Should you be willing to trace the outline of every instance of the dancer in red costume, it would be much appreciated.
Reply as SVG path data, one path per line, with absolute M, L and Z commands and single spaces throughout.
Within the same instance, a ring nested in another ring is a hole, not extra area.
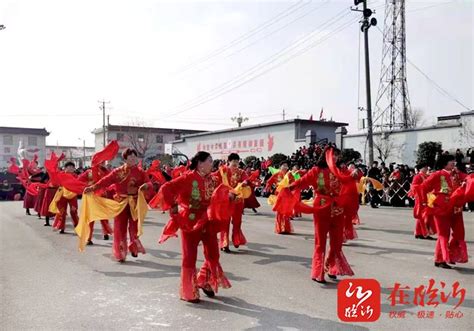
M 162 210 L 170 210 L 171 219 L 164 229 L 160 242 L 161 243 L 171 236 L 175 236 L 178 229 L 181 229 L 182 263 L 180 291 L 180 296 L 182 300 L 195 303 L 199 302 L 199 287 L 207 296 L 212 297 L 217 293 L 218 287 L 229 288 L 230 283 L 225 276 L 219 261 L 219 250 L 217 234 L 222 226 L 220 223 L 208 218 L 208 209 L 211 203 L 211 198 L 218 184 L 218 179 L 211 175 L 212 167 L 212 159 L 209 153 L 200 151 L 192 159 L 189 171 L 162 186 L 158 194 Z M 205 261 L 198 274 L 196 270 L 197 249 L 202 240 Z
M 359 222 L 358 214 L 359 206 L 359 197 L 358 184 L 363 174 L 363 173 L 356 168 L 354 163 L 352 163 L 347 167 L 342 163 L 340 150 L 331 148 L 327 151 L 326 160 L 331 172 L 341 183 L 341 190 L 339 194 L 340 196 L 338 202 L 343 209 L 344 230 L 343 231 L 343 242 L 349 240 L 353 240 L 357 238 L 357 233 L 354 227 L 354 223 L 358 224 Z
M 329 170 L 324 151 L 316 165 L 308 173 L 299 180 L 290 185 L 290 190 L 302 189 L 312 186 L 315 194 L 313 219 L 315 231 L 315 244 L 312 265 L 311 277 L 315 282 L 326 284 L 325 275 L 326 271 L 331 279 L 336 279 L 338 275 L 354 275 L 354 274 L 342 251 L 344 220 L 344 209 L 338 202 L 341 190 L 341 181 Z M 326 245 L 328 234 L 330 239 L 329 246 L 329 251 L 326 257 Z
M 137 163 L 137 153 L 134 149 L 126 148 L 122 154 L 122 158 L 125 160 L 125 164 L 120 167 L 115 169 L 107 175 L 94 184 L 85 188 L 84 194 L 90 193 L 99 190 L 104 190 L 114 184 L 116 192 L 114 199 L 118 201 L 122 201 L 132 196 L 136 203 L 138 195 L 138 190 L 146 191 L 152 187 L 151 183 L 146 172 L 138 168 Z M 113 254 L 116 260 L 124 263 L 129 249 L 132 256 L 137 257 L 139 252 L 145 254 L 145 250 L 138 237 L 138 222 L 131 217 L 130 205 L 127 205 L 123 211 L 114 219 L 113 238 Z M 130 241 L 130 245 L 127 244 L 127 226 L 129 231 Z
M 251 189 L 251 193 L 250 197 L 244 200 L 244 208 L 247 209 L 252 209 L 254 213 L 258 213 L 256 209 L 260 207 L 260 204 L 257 199 L 255 195 L 255 188 L 260 187 L 261 185 L 260 174 L 260 170 L 258 170 L 252 171 L 252 167 L 247 167 L 246 172 L 248 177 L 247 181 Z
M 70 196 L 62 195 L 60 199 L 56 203 L 58 211 L 54 217 L 53 230 L 59 230 L 60 235 L 65 233 L 67 209 L 68 204 L 69 206 L 71 219 L 75 228 L 77 225 L 79 220 L 78 215 L 78 203 L 76 194 L 70 194 Z M 64 173 L 73 174 L 75 177 L 75 164 L 72 162 L 67 162 L 65 165 Z M 60 188 L 63 190 L 65 188 Z
M 220 242 L 219 246 L 221 250 L 227 253 L 231 252 L 229 247 L 230 243 L 229 236 L 231 222 L 232 224 L 232 242 L 235 248 L 248 243 L 241 229 L 244 206 L 244 199 L 236 198 L 231 205 L 231 217 L 223 228 L 223 230 L 220 234 Z M 215 174 L 221 183 L 225 182 L 232 189 L 236 188 L 239 184 L 243 183 L 247 186 L 247 175 L 245 171 L 239 168 L 240 156 L 235 153 L 231 153 L 228 157 L 228 166 L 221 166 Z
M 268 180 L 265 187 L 265 192 L 270 192 L 274 191 L 276 195 L 278 194 L 277 190 L 272 187 L 278 185 L 287 175 L 290 184 L 294 182 L 294 178 L 289 169 L 289 161 L 284 161 L 280 163 L 279 171 L 271 176 Z M 275 233 L 280 234 L 289 234 L 293 232 L 293 229 L 290 216 L 280 214 L 279 212 L 276 213 L 275 228 Z
M 89 186 L 91 186 L 110 173 L 110 171 L 105 167 L 105 163 L 103 161 L 101 164 L 95 165 L 81 174 L 78 179 L 84 182 Z M 109 240 L 109 237 L 113 232 L 112 228 L 111 228 L 107 219 L 102 219 L 104 220 L 100 220 L 102 228 L 103 240 Z M 94 226 L 95 222 L 90 222 L 89 224 L 90 230 L 90 234 L 88 240 L 87 245 L 93 245 L 92 239 L 94 230 Z M 104 190 L 100 195 L 107 198 L 107 192 Z
M 452 173 L 455 166 L 455 156 L 443 154 L 438 161 L 438 166 L 439 170 L 430 175 L 422 184 L 423 196 L 428 207 L 427 212 L 433 215 L 437 230 L 438 237 L 435 248 L 434 261 L 434 266 L 449 269 L 453 269 L 449 264 L 458 262 L 463 263 L 467 262 L 467 247 L 463 237 L 463 228 L 458 230 L 458 235 L 452 243 L 457 245 L 449 247 L 450 230 L 452 226 L 461 228 L 462 218 L 460 224 L 458 213 L 462 213 L 462 208 L 455 207 L 452 202 L 452 197 L 455 187 L 453 180 Z M 433 195 L 433 198 L 427 197 L 427 194 Z
M 430 225 L 429 219 L 432 218 L 432 215 L 428 215 L 426 208 L 427 208 L 423 194 L 422 185 L 424 181 L 428 178 L 428 166 L 424 164 L 418 164 L 416 168 L 418 172 L 414 177 L 411 186 L 410 195 L 415 198 L 415 203 L 413 211 L 413 215 L 415 219 L 415 227 L 414 234 L 416 239 L 424 239 L 435 240 L 429 235 L 432 234 L 429 229 Z
M 38 191 L 35 189 L 28 189 L 29 186 L 39 182 L 39 178 L 36 176 L 42 171 L 38 167 L 37 158 L 37 154 L 34 158 L 30 163 L 27 159 L 22 160 L 23 168 L 20 175 L 23 179 L 22 182 L 25 187 L 25 193 L 24 197 L 23 206 L 26 210 L 26 215 L 31 215 L 30 209 L 34 209 L 37 197 Z
M 467 246 L 465 240 L 465 232 L 463 214 L 463 208 L 464 202 L 463 204 L 454 207 L 453 211 L 454 215 L 451 225 L 451 237 L 449 243 L 449 249 L 450 259 L 452 263 L 467 263 L 468 259 Z M 456 165 L 452 173 L 453 187 L 454 192 L 459 188 L 463 187 L 467 177 L 464 164 L 456 164 Z

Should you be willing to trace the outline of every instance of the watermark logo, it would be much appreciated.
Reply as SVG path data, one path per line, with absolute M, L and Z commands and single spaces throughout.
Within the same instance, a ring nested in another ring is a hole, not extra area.
M 378 320 L 381 313 L 381 288 L 379 282 L 374 279 L 348 279 L 340 281 L 337 289 L 338 295 L 338 315 L 339 319 L 345 322 L 373 322 Z

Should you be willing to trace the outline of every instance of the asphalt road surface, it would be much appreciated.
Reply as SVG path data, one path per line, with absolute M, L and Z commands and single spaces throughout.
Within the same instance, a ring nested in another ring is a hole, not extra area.
M 314 243 L 312 219 L 305 217 L 294 221 L 295 235 L 280 236 L 273 233 L 273 213 L 263 200 L 258 215 L 246 209 L 243 228 L 249 244 L 230 254 L 221 254 L 221 263 L 232 284 L 232 289 L 221 290 L 215 298 L 210 299 L 202 295 L 200 304 L 190 304 L 179 300 L 178 290 L 181 259 L 179 239 L 171 239 L 161 245 L 156 244 L 168 216 L 155 211 L 149 213 L 142 238 L 147 254 L 135 258 L 129 257 L 126 263 L 121 264 L 111 260 L 111 241 L 103 241 L 97 224 L 93 246 L 88 246 L 85 253 L 77 252 L 77 242 L 69 218 L 66 234 L 61 235 L 43 226 L 43 222 L 34 216 L 26 216 L 20 202 L 0 202 L 1 312 L 0 330 L 71 330 L 78 329 L 101 330 L 172 329 L 241 330 L 245 329 L 284 330 L 309 329 L 331 330 L 432 329 L 453 330 L 470 329 L 474 315 L 473 280 L 474 269 L 472 260 L 449 271 L 432 266 L 434 241 L 416 240 L 413 235 L 414 222 L 409 209 L 361 207 L 360 216 L 363 224 L 358 227 L 359 238 L 343 246 L 346 256 L 356 274 L 353 278 L 374 278 L 380 282 L 382 289 L 382 314 L 376 323 L 347 323 L 340 321 L 337 315 L 337 280 L 325 286 L 313 282 L 310 277 L 311 257 Z M 463 313 L 456 318 L 445 318 L 446 312 L 452 310 L 458 299 L 452 298 L 436 307 L 426 305 L 422 307 L 413 304 L 414 288 L 423 285 L 428 286 L 429 279 L 434 279 L 438 287 L 444 281 L 447 294 L 456 280 L 466 291 L 465 300 L 456 311 Z M 405 292 L 410 296 L 409 304 L 393 306 L 388 298 L 396 282 L 409 287 Z M 464 213 L 468 250 L 472 251 L 474 236 L 474 213 Z M 418 319 L 418 313 L 423 310 L 436 311 L 433 319 Z M 390 318 L 390 311 L 406 311 L 405 318 Z M 198 268 L 203 260 L 200 251 Z

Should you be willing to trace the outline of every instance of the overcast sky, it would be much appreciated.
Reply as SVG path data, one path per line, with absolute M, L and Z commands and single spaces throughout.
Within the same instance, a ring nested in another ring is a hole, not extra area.
M 46 141 L 50 144 L 81 145 L 84 138 L 88 146 L 93 144 L 92 130 L 103 125 L 98 100 L 107 99 L 111 124 L 141 123 L 150 126 L 202 129 L 219 129 L 234 126 L 230 118 L 240 113 L 249 119 L 248 124 L 280 120 L 284 108 L 288 118 L 318 116 L 324 106 L 324 117 L 349 123 L 349 132 L 358 132 L 358 106 L 365 106 L 363 75 L 358 99 L 359 31 L 356 12 L 348 12 L 352 0 L 312 1 L 120 1 L 85 0 L 75 1 L 20 0 L 12 1 L 0 0 L 0 24 L 7 26 L 0 33 L 0 126 L 45 127 L 51 134 Z M 411 1 L 407 2 L 407 56 L 414 64 L 468 108 L 473 109 L 474 46 L 474 1 Z M 408 64 L 408 86 L 412 106 L 424 110 L 426 124 L 433 124 L 436 116 L 467 111 L 444 94 Z M 383 35 L 375 28 L 370 29 L 372 92 L 375 101 L 379 82 Z M 371 8 L 379 8 L 375 14 L 383 30 L 383 1 L 369 1 Z

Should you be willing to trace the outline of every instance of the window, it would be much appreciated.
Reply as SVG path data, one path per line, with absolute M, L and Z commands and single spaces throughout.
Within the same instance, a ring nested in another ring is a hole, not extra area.
M 7 154 L 11 153 L 11 151 L 10 147 L 5 147 L 4 149 L 4 153 Z
M 145 140 L 144 134 L 138 134 L 137 138 L 138 142 L 143 143 Z
M 156 135 L 156 143 L 163 143 L 163 135 Z
M 123 141 L 124 139 L 124 134 L 122 133 L 117 133 L 117 141 Z
M 10 161 L 10 157 L 11 159 L 10 155 L 3 155 L 3 161 Z
M 28 139 L 28 146 L 37 146 L 37 137 L 33 136 L 29 136 Z
M 13 136 L 11 135 L 4 135 L 3 138 L 3 144 L 6 145 L 13 145 Z

